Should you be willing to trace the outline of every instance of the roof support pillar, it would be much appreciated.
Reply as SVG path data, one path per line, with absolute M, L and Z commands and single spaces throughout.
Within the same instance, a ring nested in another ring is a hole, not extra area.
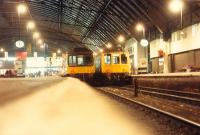
M 63 12 L 63 0 L 60 0 L 59 5 L 59 10 L 58 23 L 58 31 L 61 32 L 62 30 L 62 26 Z

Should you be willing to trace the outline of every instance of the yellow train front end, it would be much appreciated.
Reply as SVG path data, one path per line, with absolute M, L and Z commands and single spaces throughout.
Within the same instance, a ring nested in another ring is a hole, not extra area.
M 129 55 L 127 52 L 114 52 L 110 53 L 102 53 L 101 56 L 101 72 L 105 74 L 109 74 L 122 75 L 129 75 L 131 71 L 131 69 Z
M 79 48 L 77 49 L 72 50 L 74 51 L 69 52 L 67 57 L 68 57 L 67 71 L 67 76 L 75 77 L 80 79 L 86 81 L 90 80 L 95 72 L 95 70 L 93 54 L 92 52 L 84 48 Z
M 96 75 L 97 76 L 95 79 L 102 82 L 102 84 L 104 84 L 108 82 L 111 84 L 123 84 L 129 81 L 129 76 L 131 72 L 131 66 L 130 61 L 129 54 L 130 53 L 121 51 L 118 51 L 114 52 L 106 52 L 102 53 L 98 56 L 97 56 L 95 61 L 96 69 Z M 104 79 L 101 79 L 102 78 Z

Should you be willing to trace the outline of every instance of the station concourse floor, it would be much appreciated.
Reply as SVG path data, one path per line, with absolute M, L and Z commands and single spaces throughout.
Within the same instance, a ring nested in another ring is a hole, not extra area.
M 122 104 L 100 93 L 96 90 L 85 84 L 85 83 L 73 78 L 60 79 L 40 79 L 39 80 L 25 79 L 8 79 L 4 80 L 0 79 L 0 98 L 2 98 L 3 90 L 9 91 L 10 90 L 12 94 L 18 91 L 27 91 L 31 93 L 22 94 L 23 96 L 10 100 L 6 100 L 6 102 L 0 101 L 0 135 L 155 135 L 154 131 L 151 127 L 153 126 L 145 120 L 142 115 L 135 112 L 131 113 L 127 113 L 127 108 Z

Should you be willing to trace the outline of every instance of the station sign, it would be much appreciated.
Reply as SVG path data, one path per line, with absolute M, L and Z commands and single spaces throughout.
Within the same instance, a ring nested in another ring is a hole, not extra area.
M 16 52 L 16 58 L 21 60 L 25 60 L 27 57 L 27 52 Z
M 23 48 L 25 45 L 23 41 L 19 40 L 18 41 L 17 40 L 15 44 L 17 48 Z

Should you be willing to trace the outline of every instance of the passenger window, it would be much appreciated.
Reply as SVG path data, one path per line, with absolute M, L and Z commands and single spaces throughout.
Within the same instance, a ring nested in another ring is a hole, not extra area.
M 69 60 L 68 58 L 69 62 L 68 61 L 69 65 L 72 65 L 73 61 L 72 63 L 72 56 L 69 56 Z
M 127 58 L 126 54 L 121 54 L 121 63 L 123 64 L 127 64 Z
M 111 64 L 111 54 L 105 54 L 104 57 L 105 64 Z
M 72 56 L 73 58 L 72 57 L 73 62 L 72 60 L 72 66 L 75 66 L 76 64 L 76 56 Z
M 76 56 L 69 56 L 68 62 L 69 66 L 76 66 Z
M 78 65 L 83 65 L 84 64 L 83 60 L 83 56 L 79 55 L 81 56 L 78 56 L 77 60 L 78 64 L 77 62 Z
M 120 64 L 120 58 L 118 54 L 114 54 L 116 55 L 113 55 L 113 64 Z

